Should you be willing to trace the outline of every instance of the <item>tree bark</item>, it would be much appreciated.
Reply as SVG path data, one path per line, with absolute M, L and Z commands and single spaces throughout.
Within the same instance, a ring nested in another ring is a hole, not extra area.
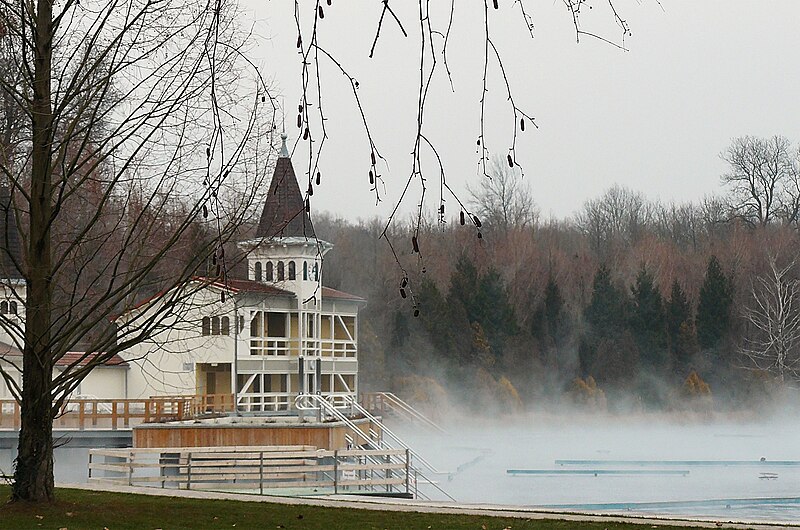
M 53 408 L 51 383 L 54 359 L 50 352 L 51 348 L 52 268 L 51 240 L 52 192 L 52 156 L 53 124 L 51 94 L 52 45 L 55 29 L 52 19 L 52 0 L 38 0 L 34 37 L 34 73 L 32 115 L 31 189 L 25 336 L 25 346 L 23 352 L 23 381 L 21 405 L 21 426 L 11 499 L 38 502 L 54 500 L 52 413 Z

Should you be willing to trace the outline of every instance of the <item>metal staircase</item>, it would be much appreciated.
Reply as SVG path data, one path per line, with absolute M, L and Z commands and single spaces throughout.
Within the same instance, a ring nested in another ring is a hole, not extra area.
M 316 412 L 320 421 L 333 420 L 343 423 L 350 430 L 346 437 L 348 443 L 364 448 L 384 451 L 397 450 L 406 454 L 408 465 L 394 471 L 415 485 L 428 484 L 451 501 L 456 500 L 428 477 L 435 475 L 448 475 L 448 473 L 440 471 L 411 448 L 376 417 L 352 398 L 347 398 L 343 405 L 335 406 L 325 395 L 315 394 L 300 394 L 295 400 L 295 407 L 299 410 Z M 369 420 L 366 431 L 352 420 L 356 418 L 363 418 Z M 426 500 L 432 500 L 415 486 L 417 496 Z M 390 457 L 391 463 L 401 463 L 400 457 Z M 367 455 L 366 458 L 369 463 L 373 463 L 374 457 Z
M 379 412 L 383 415 L 389 412 L 393 413 L 408 421 L 415 422 L 433 430 L 444 434 L 446 431 L 440 426 L 393 393 L 389 392 L 370 392 L 362 395 L 362 405 L 367 409 L 373 412 Z

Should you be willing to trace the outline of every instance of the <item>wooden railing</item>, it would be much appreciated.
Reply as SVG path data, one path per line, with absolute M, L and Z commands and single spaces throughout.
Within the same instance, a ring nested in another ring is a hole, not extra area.
M 251 447 L 195 447 L 171 448 L 91 449 L 89 453 L 89 480 L 134 486 L 225 491 L 244 490 L 264 494 L 265 490 L 280 488 L 314 488 L 317 493 L 336 493 L 354 491 L 413 497 L 416 492 L 416 482 L 408 450 L 319 450 L 310 446 L 255 446 Z
M 91 430 L 96 429 L 128 429 L 137 424 L 144 423 L 153 423 L 191 419 L 202 415 L 223 413 L 233 410 L 233 396 L 229 394 L 206 395 L 162 396 L 145 399 L 83 399 L 70 401 L 62 405 L 53 422 L 53 428 L 58 429 Z M 20 428 L 20 405 L 14 400 L 0 400 L 0 429 L 16 430 Z

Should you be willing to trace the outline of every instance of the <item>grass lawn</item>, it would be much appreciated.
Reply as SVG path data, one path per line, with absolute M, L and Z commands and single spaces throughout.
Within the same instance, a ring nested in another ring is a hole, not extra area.
M 564 529 L 609 529 L 656 528 L 650 523 L 646 526 L 607 522 L 544 521 L 480 516 L 412 513 L 273 504 L 224 500 L 204 500 L 59 489 L 56 503 L 52 505 L 38 505 L 10 504 L 0 505 L 0 529 L 107 529 L 111 530 L 128 529 L 258 529 L 317 530 L 390 529 L 394 530 L 461 529 L 481 530 Z M 0 498 L 7 499 L 10 494 L 9 486 L 0 486 Z M 657 526 L 664 529 L 675 527 Z

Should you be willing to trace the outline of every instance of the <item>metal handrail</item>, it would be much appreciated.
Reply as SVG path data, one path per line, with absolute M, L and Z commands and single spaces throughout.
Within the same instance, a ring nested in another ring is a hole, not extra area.
M 352 412 L 357 412 L 374 424 L 380 425 L 381 431 L 380 435 L 371 429 L 369 433 L 370 441 L 379 449 L 397 449 L 391 443 L 387 443 L 385 434 L 388 434 L 389 439 L 407 451 L 409 455 L 417 460 L 429 471 L 433 474 L 450 474 L 439 470 L 413 450 L 398 436 L 389 429 L 377 418 L 359 404 L 355 398 L 349 398 L 346 407 Z M 363 431 L 349 418 L 336 407 L 329 403 L 324 396 L 316 394 L 299 394 L 295 400 L 295 407 L 301 410 L 319 410 L 344 423 L 359 436 L 366 439 Z M 445 491 L 416 468 L 412 466 L 411 468 L 415 474 L 424 479 L 453 502 L 457 501 Z M 301 402 L 304 398 L 319 405 L 317 407 L 305 405 Z
M 381 402 L 388 405 L 392 409 L 403 413 L 412 419 L 416 420 L 441 433 L 446 434 L 446 430 L 421 413 L 409 404 L 391 392 L 372 392 L 366 396 L 372 396 L 380 398 Z

